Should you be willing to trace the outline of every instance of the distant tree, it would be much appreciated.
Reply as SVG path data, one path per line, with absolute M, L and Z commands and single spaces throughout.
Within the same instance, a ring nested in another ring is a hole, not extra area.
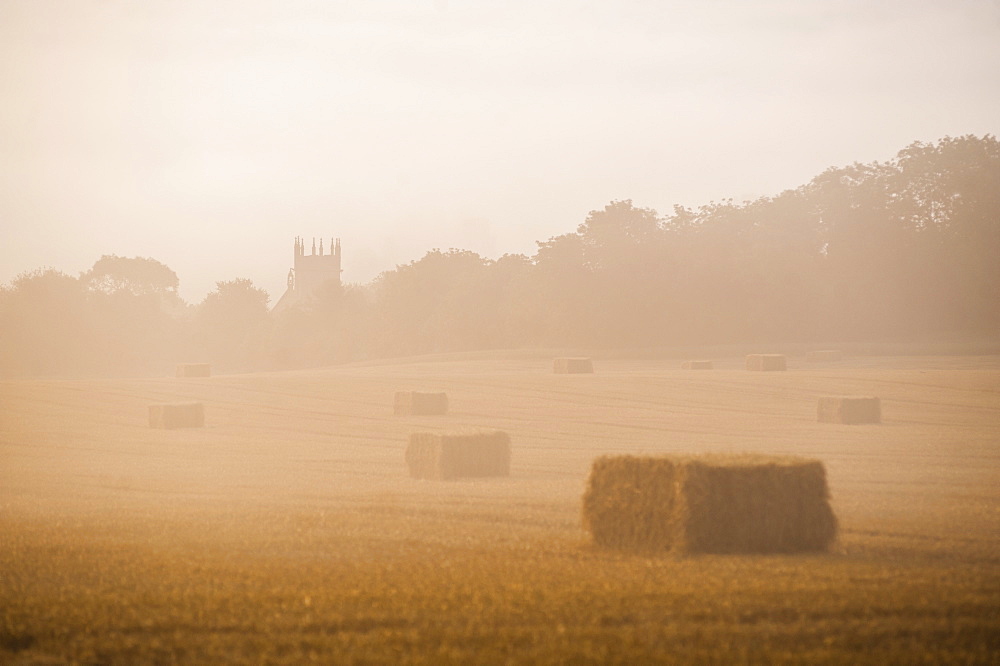
M 530 258 L 521 254 L 505 254 L 495 261 L 490 263 L 487 272 L 484 305 L 496 318 L 495 328 L 490 342 L 491 346 L 499 348 L 517 347 L 530 344 L 536 340 L 533 335 L 534 327 L 524 305 L 531 300 L 536 291 L 532 282 L 534 265 Z
M 677 343 L 729 341 L 732 336 L 744 334 L 747 327 L 746 309 L 750 293 L 754 292 L 753 279 L 746 265 L 752 254 L 748 246 L 754 220 L 744 207 L 727 200 L 704 205 L 693 211 L 679 208 L 663 222 L 664 236 L 664 263 L 669 265 L 669 271 L 665 267 L 660 282 L 662 297 L 659 307 L 666 320 L 661 329 L 661 340 Z
M 282 367 L 300 367 L 350 361 L 369 357 L 374 351 L 372 324 L 372 287 L 367 285 L 349 284 L 341 285 L 332 281 L 316 290 L 314 302 L 307 306 L 297 305 L 274 315 L 267 343 L 267 352 L 271 361 Z
M 497 269 L 494 262 L 470 251 L 453 249 L 445 252 L 435 248 L 418 260 L 383 273 L 374 284 L 378 319 L 376 325 L 380 347 L 389 353 L 404 354 L 438 351 L 488 348 L 502 344 L 503 314 L 500 301 L 503 291 L 496 281 L 511 264 L 505 261 L 503 269 Z
M 533 258 L 532 288 L 525 288 L 519 302 L 524 313 L 521 318 L 529 326 L 528 335 L 534 343 L 549 345 L 585 344 L 592 342 L 596 305 L 594 272 L 586 261 L 583 239 L 579 233 L 568 233 L 537 242 L 538 249 Z
M 554 238 L 541 244 L 535 260 L 544 289 L 555 299 L 547 305 L 553 309 L 549 316 L 551 330 L 561 331 L 564 338 L 578 344 L 629 345 L 655 343 L 660 340 L 666 316 L 664 309 L 673 270 L 660 219 L 655 210 L 637 207 L 629 200 L 611 202 L 601 210 L 591 211 L 575 233 Z
M 731 200 L 707 204 L 694 211 L 679 209 L 665 224 L 668 234 L 667 244 L 673 251 L 674 274 L 671 279 L 677 286 L 672 300 L 665 305 L 672 313 L 672 329 L 682 331 L 678 339 L 683 341 L 720 342 L 800 339 L 814 329 L 816 272 L 822 246 L 816 227 L 817 218 L 809 203 L 798 191 L 787 191 L 773 198 L 763 197 L 737 204 Z
M 103 255 L 90 270 L 80 276 L 88 288 L 108 294 L 124 291 L 137 296 L 151 294 L 165 295 L 170 294 L 176 295 L 179 284 L 179 280 L 175 272 L 165 265 L 155 259 L 138 257 L 131 258 L 112 255 Z
M 1000 141 L 990 134 L 980 138 L 969 135 L 960 137 L 946 137 L 935 143 L 916 142 L 898 153 L 889 186 L 891 197 L 888 207 L 900 226 L 907 230 L 908 254 L 901 270 L 908 302 L 915 315 L 915 324 L 928 329 L 990 331 L 1000 326 L 1000 262 L 997 258 L 1000 254 Z
M 601 210 L 591 211 L 583 223 L 578 226 L 577 233 L 582 241 L 584 260 L 587 266 L 593 270 L 619 269 L 626 264 L 634 266 L 639 254 L 655 253 L 661 234 L 660 219 L 655 210 L 635 207 L 631 200 L 613 201 Z
M 893 161 L 829 169 L 800 190 L 818 216 L 817 226 L 823 245 L 819 277 L 825 291 L 826 332 L 855 338 L 898 337 L 964 331 L 986 331 L 1000 324 L 1000 307 L 995 295 L 1000 288 L 1000 268 L 996 258 L 1000 249 L 1000 146 L 994 136 L 944 138 L 936 143 L 917 142 L 900 151 Z
M 211 358 L 226 367 L 245 366 L 262 354 L 263 340 L 268 318 L 268 308 L 269 296 L 265 290 L 255 287 L 250 279 L 238 278 L 234 280 L 217 282 L 215 290 L 207 295 L 197 309 L 197 321 L 201 341 Z
M 87 291 L 98 339 L 95 353 L 102 356 L 103 367 L 150 371 L 163 371 L 173 357 L 182 355 L 187 336 L 184 329 L 189 327 L 187 307 L 176 293 L 180 282 L 173 270 L 155 259 L 138 257 L 132 258 L 104 254 L 80 279 Z
M 9 286 L 0 289 L 0 370 L 7 374 L 24 375 L 62 374 L 89 370 L 94 367 L 92 323 L 83 286 L 78 279 L 52 269 L 40 269 L 19 275 Z

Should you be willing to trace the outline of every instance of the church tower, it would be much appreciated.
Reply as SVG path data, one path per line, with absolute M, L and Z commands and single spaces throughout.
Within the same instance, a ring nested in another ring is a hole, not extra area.
M 306 243 L 304 238 L 296 237 L 294 241 L 293 254 L 293 266 L 288 275 L 286 291 L 271 310 L 276 312 L 295 305 L 307 305 L 313 300 L 318 289 L 331 284 L 337 287 L 341 286 L 341 240 L 330 238 L 329 253 L 324 252 L 323 238 L 319 239 L 318 254 L 317 249 L 316 238 L 312 239 L 310 252 L 306 254 Z

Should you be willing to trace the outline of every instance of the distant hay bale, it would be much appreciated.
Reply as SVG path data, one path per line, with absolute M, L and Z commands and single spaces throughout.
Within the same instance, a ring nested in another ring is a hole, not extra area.
M 826 423 L 858 424 L 881 423 L 881 418 L 880 398 L 872 396 L 836 396 L 819 398 L 817 412 L 818 421 Z
M 598 546 L 634 551 L 669 551 L 679 553 L 768 553 L 828 550 L 835 537 L 838 524 L 829 504 L 825 470 L 822 462 L 793 457 L 746 455 L 665 456 L 661 457 L 608 456 L 594 460 L 583 501 L 583 523 Z
M 149 406 L 149 425 L 153 428 L 159 428 L 170 429 L 188 427 L 204 427 L 204 407 L 202 403 L 191 402 L 189 403 L 173 403 L 155 404 Z
M 806 357 L 806 362 L 824 362 L 839 361 L 843 359 L 843 354 L 841 350 L 817 350 L 807 352 Z
M 588 357 L 560 357 L 553 360 L 553 371 L 557 374 L 571 374 L 594 373 L 592 359 Z
M 746 356 L 746 369 L 753 371 L 782 371 L 786 370 L 786 357 L 782 354 L 750 354 Z
M 211 377 L 211 367 L 209 363 L 186 363 L 176 365 L 176 377 Z
M 447 393 L 440 392 L 396 391 L 394 401 L 394 415 L 443 415 L 447 413 L 448 407 Z
M 500 431 L 471 431 L 450 433 L 411 433 L 405 454 L 405 458 L 411 477 L 422 479 L 439 479 L 443 480 L 470 477 L 508 476 L 510 472 L 510 439 L 507 433 Z
M 690 360 L 682 362 L 681 369 L 696 370 L 702 370 L 713 369 L 713 362 L 709 360 Z

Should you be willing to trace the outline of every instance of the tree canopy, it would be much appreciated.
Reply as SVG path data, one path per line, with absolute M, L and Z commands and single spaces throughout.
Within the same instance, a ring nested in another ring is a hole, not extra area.
M 164 295 L 169 294 L 175 295 L 179 285 L 179 279 L 175 272 L 162 263 L 154 259 L 138 257 L 131 258 L 112 255 L 103 255 L 92 268 L 80 277 L 89 288 L 109 294 L 124 291 L 137 296 L 152 294 Z
M 591 211 L 575 230 L 538 242 L 534 256 L 508 255 L 493 260 L 463 249 L 431 250 L 421 258 L 386 272 L 372 283 L 319 292 L 308 306 L 270 314 L 268 294 L 244 277 L 223 281 L 194 309 L 179 301 L 177 274 L 156 259 L 105 255 L 77 279 L 49 269 L 23 275 L 0 290 L 0 372 L 27 374 L 86 371 L 95 368 L 149 367 L 185 356 L 205 357 L 233 368 L 258 364 L 305 365 L 380 356 L 519 346 L 648 347 L 708 343 L 879 340 L 998 335 L 1000 319 L 1000 144 L 994 136 L 966 136 L 910 144 L 889 161 L 830 168 L 796 189 L 749 201 L 714 201 L 693 209 L 676 206 L 665 216 L 624 199 Z

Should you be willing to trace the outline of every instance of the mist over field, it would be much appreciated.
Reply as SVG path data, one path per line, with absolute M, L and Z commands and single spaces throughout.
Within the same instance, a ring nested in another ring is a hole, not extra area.
M 305 2 L 7 2 L 0 5 L 0 495 L 0 664 L 289 664 L 996 663 L 1000 647 L 1000 147 L 1000 12 L 996 3 L 623 3 Z

